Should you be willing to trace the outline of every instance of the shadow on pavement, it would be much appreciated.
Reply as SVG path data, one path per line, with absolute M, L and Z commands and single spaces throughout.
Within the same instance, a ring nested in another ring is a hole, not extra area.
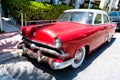
M 120 30 L 118 29 L 115 30 L 117 31 L 115 32 L 120 33 Z
M 10 59 L 7 61 L 1 63 L 3 64 L 0 64 L 0 70 L 1 68 L 0 73 L 0 80 L 56 80 L 52 75 L 46 72 L 44 72 L 41 70 L 35 67 L 34 65 L 27 61 L 25 57 L 20 58 L 22 57 L 15 57 L 17 58 Z
M 79 72 L 83 71 L 85 69 L 98 57 L 100 56 L 98 55 L 100 55 L 109 47 L 113 44 L 116 39 L 117 38 L 113 38 L 111 42 L 110 43 L 106 43 L 95 51 L 95 53 L 94 51 L 91 55 L 87 56 L 82 65 L 77 69 L 73 69 L 70 67 L 64 68 L 66 69 L 58 70 L 53 70 L 50 68 L 51 67 L 44 63 L 38 63 L 35 59 L 31 59 L 31 58 L 27 56 L 28 60 L 36 67 L 39 69 L 43 70 L 43 71 L 48 73 L 52 75 L 57 79 L 55 80 L 73 80 L 73 78 L 75 78 Z
M 14 32 L 2 33 L 0 35 L 0 40 L 8 38 L 12 38 L 11 37 L 19 34 L 19 32 L 18 31 L 14 31 Z
M 16 36 L 20 33 L 16 32 L 8 32 L 10 33 L 6 33 L 0 34 L 0 54 L 3 53 L 9 52 L 10 49 L 10 51 L 15 48 L 12 47 L 15 47 L 18 42 L 19 44 L 19 40 L 15 38 L 18 38 Z
M 16 41 L 12 42 L 7 42 L 4 44 L 0 45 L 0 54 L 3 53 L 5 53 L 9 51 L 10 50 L 15 49 L 13 47 L 17 45 L 19 42 L 20 41 Z

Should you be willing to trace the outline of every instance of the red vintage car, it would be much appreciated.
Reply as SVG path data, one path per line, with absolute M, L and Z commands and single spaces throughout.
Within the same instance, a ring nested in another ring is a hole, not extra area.
M 115 33 L 116 25 L 115 23 L 111 23 L 109 19 L 108 14 L 105 12 L 100 10 L 88 9 L 70 9 L 72 10 L 67 10 L 63 12 L 63 13 L 57 21 L 57 22 L 47 24 L 43 24 L 33 25 L 21 27 L 21 33 L 23 37 L 23 42 L 21 42 L 17 47 L 23 50 L 23 54 L 26 54 L 33 58 L 36 58 L 39 62 L 42 61 L 47 62 L 53 70 L 54 69 L 62 69 L 66 67 L 71 66 L 74 68 L 78 68 L 82 63 L 86 55 L 90 54 L 91 53 L 96 49 L 106 42 L 110 42 L 112 38 Z

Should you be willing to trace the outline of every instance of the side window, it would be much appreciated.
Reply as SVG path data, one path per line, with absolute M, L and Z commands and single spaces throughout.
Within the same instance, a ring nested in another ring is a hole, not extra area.
M 97 14 L 95 19 L 94 24 L 101 24 L 102 22 L 102 18 L 101 14 Z
M 107 15 L 103 15 L 104 23 L 109 23 L 109 20 Z

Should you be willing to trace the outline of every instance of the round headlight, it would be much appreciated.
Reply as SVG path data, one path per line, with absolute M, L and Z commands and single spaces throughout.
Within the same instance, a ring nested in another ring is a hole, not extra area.
M 60 48 L 61 47 L 61 43 L 60 39 L 56 38 L 54 41 L 54 45 L 56 48 Z

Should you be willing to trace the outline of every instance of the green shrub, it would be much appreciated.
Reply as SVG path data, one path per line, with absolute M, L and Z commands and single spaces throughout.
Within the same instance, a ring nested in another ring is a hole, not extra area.
M 74 7 L 64 5 L 54 6 L 50 4 L 38 2 L 31 0 L 4 0 L 8 3 L 6 3 L 8 11 L 9 9 L 9 14 L 13 16 L 17 21 L 20 21 L 20 14 L 21 12 L 26 13 L 26 21 L 35 20 L 46 20 L 57 19 L 63 11 L 69 9 L 73 8 Z

